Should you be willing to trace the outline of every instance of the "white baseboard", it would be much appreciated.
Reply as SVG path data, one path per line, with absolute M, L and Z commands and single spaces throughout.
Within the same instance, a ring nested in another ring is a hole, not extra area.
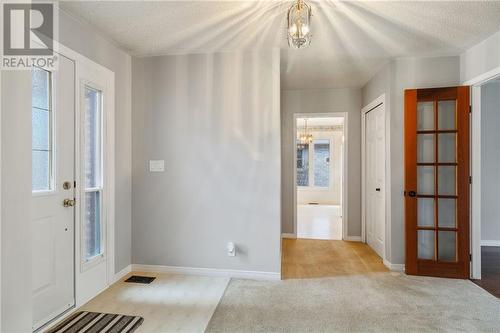
M 405 265 L 403 264 L 393 264 L 388 261 L 389 260 L 384 259 L 383 261 L 384 265 L 392 271 L 399 272 L 404 272 L 405 270 Z
M 120 271 L 114 275 L 112 283 L 115 283 L 120 280 L 124 277 L 129 273 L 132 271 L 132 265 L 128 265 Z
M 235 278 L 262 280 L 281 280 L 281 273 L 273 272 L 254 271 L 232 270 L 224 269 L 202 268 L 182 267 L 170 266 L 154 265 L 132 264 L 132 271 L 136 271 L 162 273 L 169 273 L 189 275 L 208 276 Z
M 358 242 L 362 242 L 362 240 L 361 236 L 348 236 L 343 240 L 347 241 Z
M 500 240 L 481 240 L 481 246 L 489 246 L 500 247 Z
M 295 233 L 282 233 L 282 238 L 292 239 L 296 239 L 297 237 Z

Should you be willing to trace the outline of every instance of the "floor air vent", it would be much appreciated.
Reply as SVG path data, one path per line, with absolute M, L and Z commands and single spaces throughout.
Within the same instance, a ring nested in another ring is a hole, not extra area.
M 150 284 L 154 279 L 155 281 L 155 277 L 144 276 L 132 275 L 126 280 L 124 281 L 127 282 L 133 283 Z

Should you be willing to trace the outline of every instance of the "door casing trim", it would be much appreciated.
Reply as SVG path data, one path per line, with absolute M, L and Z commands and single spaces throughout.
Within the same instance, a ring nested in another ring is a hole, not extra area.
M 470 190 L 471 195 L 470 222 L 470 248 L 471 254 L 470 277 L 473 279 L 481 279 L 481 87 L 490 81 L 500 77 L 500 67 L 498 67 L 462 83 L 462 85 L 466 85 L 470 86 L 471 119 L 470 152 L 471 156 L 470 171 L 472 178 L 472 182 Z

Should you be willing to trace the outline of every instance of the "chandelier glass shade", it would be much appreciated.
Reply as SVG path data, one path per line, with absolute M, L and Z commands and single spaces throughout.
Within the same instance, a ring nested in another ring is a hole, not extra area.
M 289 47 L 297 49 L 304 48 L 310 45 L 311 39 L 311 7 L 302 0 L 298 0 L 288 9 L 287 21 L 288 41 Z
M 305 121 L 304 132 L 300 133 L 299 134 L 299 145 L 303 146 L 301 147 L 305 147 L 307 146 L 313 142 L 313 135 L 309 133 L 308 132 L 307 123 L 307 119 L 305 119 Z

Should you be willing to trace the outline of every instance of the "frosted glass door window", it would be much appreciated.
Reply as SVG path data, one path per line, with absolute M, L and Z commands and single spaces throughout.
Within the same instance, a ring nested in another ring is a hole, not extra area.
M 447 101 L 438 101 L 438 130 L 456 130 L 456 100 L 449 100 Z
M 432 102 L 422 102 L 418 103 L 417 108 L 417 129 L 420 130 L 433 130 L 435 126 L 434 125 L 434 102 L 430 101 Z
M 417 163 L 433 163 L 435 160 L 435 134 L 418 134 L 417 141 Z
M 452 262 L 456 261 L 456 231 L 438 231 L 438 260 Z
M 101 254 L 102 253 L 101 248 L 102 248 L 101 243 L 101 208 L 100 191 L 93 191 L 91 192 L 86 192 L 85 197 L 85 236 L 85 258 L 87 261 Z
M 456 195 L 456 166 L 438 166 L 438 195 Z
M 452 228 L 456 228 L 456 199 L 440 198 L 438 201 L 439 212 L 438 215 L 439 227 Z
M 84 252 L 85 256 L 84 260 L 89 261 L 99 256 L 102 256 L 104 248 L 102 242 L 103 237 L 102 212 L 102 192 L 103 188 L 102 169 L 102 121 L 103 117 L 102 110 L 102 92 L 96 89 L 86 86 L 84 95 L 85 101 L 84 143 L 85 141 L 84 156 L 85 196 L 85 201 L 83 243 L 85 248 Z
M 435 168 L 432 166 L 417 166 L 417 193 L 420 195 L 434 195 L 435 187 Z
M 456 163 L 456 133 L 439 133 L 438 136 L 438 163 Z
M 53 189 L 53 122 L 51 94 L 52 85 L 50 72 L 39 68 L 34 68 L 32 71 L 32 192 L 49 191 Z
M 435 256 L 435 231 L 431 230 L 418 230 L 418 259 L 424 259 L 433 260 Z
M 433 227 L 435 223 L 435 203 L 433 198 L 418 198 L 417 207 L 417 218 L 419 227 Z

